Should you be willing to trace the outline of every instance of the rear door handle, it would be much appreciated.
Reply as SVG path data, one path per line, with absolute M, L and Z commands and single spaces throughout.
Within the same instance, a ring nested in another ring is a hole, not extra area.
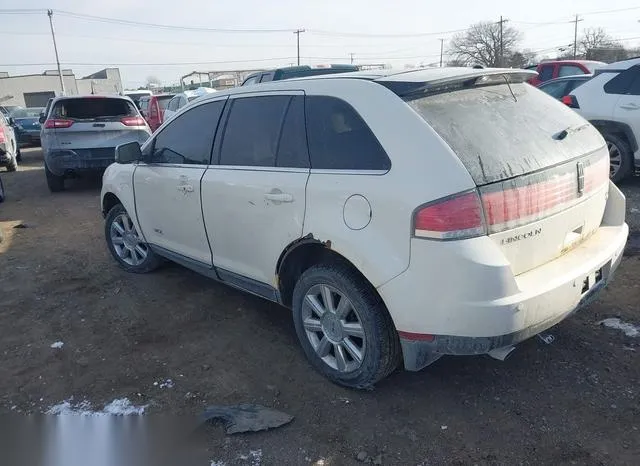
M 633 103 L 628 103 L 630 104 L 622 105 L 619 107 L 626 110 L 636 110 L 640 109 L 640 105 Z
M 271 191 L 264 194 L 265 200 L 269 200 L 275 203 L 289 203 L 294 201 L 294 196 L 288 193 L 285 193 L 278 189 L 274 189 Z

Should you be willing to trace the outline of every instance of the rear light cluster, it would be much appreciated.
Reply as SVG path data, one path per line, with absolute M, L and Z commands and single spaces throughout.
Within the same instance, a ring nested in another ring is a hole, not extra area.
M 0 126 L 0 143 L 5 143 L 6 141 L 6 137 L 4 127 Z
M 561 102 L 571 108 L 580 108 L 576 97 L 572 95 L 568 95 L 561 98 Z
M 144 119 L 142 117 L 138 116 L 129 116 L 121 119 L 121 123 L 125 125 L 126 126 L 144 126 L 146 123 Z
M 73 120 L 63 119 L 47 119 L 44 126 L 46 129 L 67 128 L 68 128 L 72 126 L 74 122 Z
M 470 238 L 504 231 L 537 221 L 566 209 L 580 202 L 583 196 L 595 191 L 608 183 L 609 162 L 607 157 L 601 157 L 597 160 L 583 162 L 584 166 L 580 168 L 573 162 L 552 171 L 522 177 L 482 187 L 478 189 L 441 199 L 418 208 L 414 215 L 414 236 L 418 237 L 442 240 L 452 240 Z

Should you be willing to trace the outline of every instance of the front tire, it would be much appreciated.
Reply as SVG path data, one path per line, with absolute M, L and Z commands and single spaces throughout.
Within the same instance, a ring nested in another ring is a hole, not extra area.
M 64 190 L 64 176 L 59 176 L 52 173 L 45 164 L 45 173 L 48 187 L 51 192 L 59 192 Z
M 114 258 L 122 268 L 129 272 L 136 273 L 147 273 L 156 269 L 161 265 L 162 261 L 141 238 L 126 210 L 121 204 L 118 204 L 111 209 L 107 215 L 105 223 L 105 236 L 109 250 Z
M 610 160 L 610 178 L 615 184 L 627 177 L 632 173 L 634 164 L 633 159 L 633 155 L 629 146 L 626 141 L 614 134 L 608 133 L 604 133 L 603 136 L 607 144 L 607 148 L 609 152 Z
M 391 318 L 384 304 L 371 285 L 349 266 L 341 263 L 315 265 L 304 272 L 296 284 L 293 295 L 293 319 L 300 343 L 307 357 L 316 370 L 335 383 L 352 388 L 369 388 L 393 372 L 399 365 L 401 354 L 399 339 Z
M 16 156 L 16 160 L 19 162 L 23 161 L 22 160 L 22 155 L 20 147 L 17 148 Z

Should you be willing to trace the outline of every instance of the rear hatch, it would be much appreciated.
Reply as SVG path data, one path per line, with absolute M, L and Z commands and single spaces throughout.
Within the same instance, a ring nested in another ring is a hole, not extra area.
M 449 146 L 467 169 L 477 186 L 487 232 L 509 260 L 514 274 L 520 274 L 548 262 L 574 248 L 592 234 L 601 224 L 608 193 L 608 153 L 599 132 L 577 114 L 552 98 L 522 81 L 529 77 L 523 72 L 489 76 L 425 87 L 404 93 L 403 98 L 437 133 Z
M 133 141 L 144 142 L 148 137 L 148 130 L 145 122 L 132 102 L 127 99 L 113 97 L 94 96 L 63 99 L 56 102 L 49 119 L 45 124 L 46 128 L 54 130 L 59 149 L 75 150 L 92 149 L 87 155 L 98 157 L 102 156 L 101 152 L 105 152 L 104 156 L 113 156 L 113 150 L 117 145 Z

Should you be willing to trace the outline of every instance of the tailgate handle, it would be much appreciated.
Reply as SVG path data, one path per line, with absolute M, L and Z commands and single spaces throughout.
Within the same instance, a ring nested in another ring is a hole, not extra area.
M 105 127 L 105 124 L 103 123 L 95 123 L 94 122 L 93 127 Z

